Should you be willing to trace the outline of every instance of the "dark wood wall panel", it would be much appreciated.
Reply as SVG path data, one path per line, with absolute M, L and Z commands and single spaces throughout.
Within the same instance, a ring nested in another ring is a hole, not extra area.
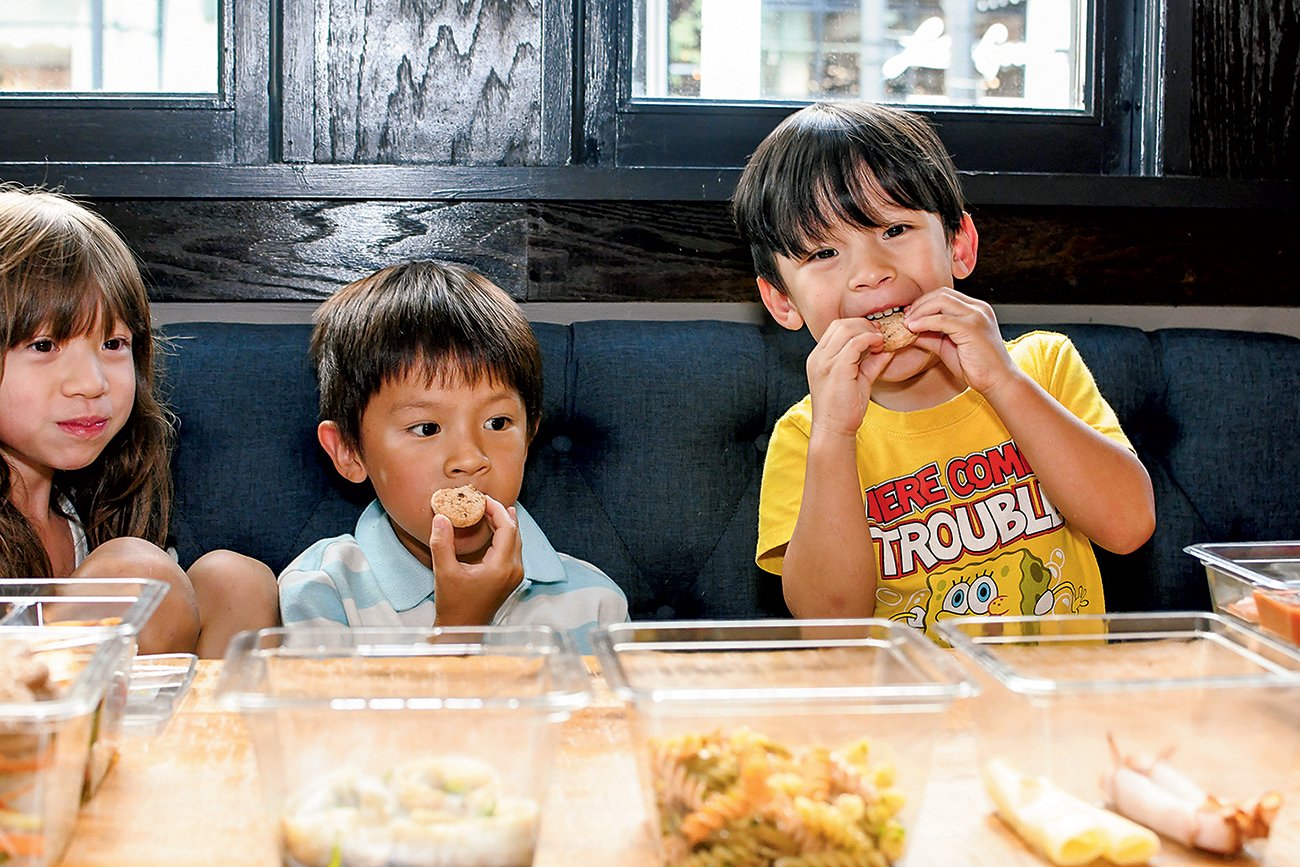
M 365 202 L 314 202 L 263 200 L 139 200 L 104 203 L 99 209 L 118 228 L 143 261 L 155 301 L 273 301 L 322 299 L 344 284 L 397 261 L 414 258 L 437 258 L 461 262 L 480 270 L 520 300 L 527 295 L 526 242 L 529 206 L 519 203 Z
M 136 200 L 101 203 L 101 209 L 144 260 L 158 301 L 320 300 L 346 282 L 402 259 L 428 257 L 455 260 L 478 268 L 521 301 L 756 301 L 750 254 L 737 239 L 725 203 L 588 202 L 549 203 L 233 200 Z M 1287 249 L 1300 230 L 1300 213 L 1213 209 L 1025 208 L 981 207 L 973 212 L 981 239 L 978 267 L 961 289 L 996 303 L 1295 306 L 1299 302 Z
M 974 215 L 981 239 L 978 266 L 966 283 L 966 290 L 996 303 L 1028 303 L 1294 306 L 1299 303 L 1290 260 L 1291 240 L 1300 229 L 1300 214 L 1294 211 L 1096 208 L 1068 209 L 999 207 L 976 209 Z
M 1195 0 L 1190 151 L 1194 174 L 1224 177 L 1295 177 L 1300 154 L 1300 0 Z
M 541 0 L 319 0 L 315 26 L 320 31 L 315 50 L 315 159 L 319 162 L 403 164 L 426 163 L 453 165 L 536 165 L 541 151 Z M 286 39 L 286 51 L 294 50 L 294 41 Z
M 534 233 L 529 240 L 530 298 L 534 300 L 747 301 L 756 298 L 748 249 L 739 242 L 725 203 L 641 203 L 593 202 L 585 203 L 539 203 Z
M 1300 231 L 1300 213 L 1172 209 L 987 207 L 974 210 L 981 241 L 978 268 L 958 288 L 996 303 L 1038 304 L 1263 305 L 1295 306 L 1299 302 L 1288 254 L 1291 239 Z M 757 301 L 750 253 L 737 239 L 725 203 L 542 204 L 529 250 L 530 299 L 547 300 Z

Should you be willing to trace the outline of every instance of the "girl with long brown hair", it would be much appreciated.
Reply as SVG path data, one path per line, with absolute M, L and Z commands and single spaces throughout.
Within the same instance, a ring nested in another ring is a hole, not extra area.
M 199 559 L 186 573 L 165 549 L 171 503 L 170 451 L 174 425 L 154 393 L 154 342 L 147 294 L 136 261 L 116 231 L 98 214 L 64 196 L 46 191 L 0 186 L 0 458 L 0 577 L 147 577 L 167 582 L 169 591 L 140 635 L 141 652 L 184 651 L 219 657 L 233 632 L 277 622 L 275 577 L 262 563 L 232 552 L 212 552 Z

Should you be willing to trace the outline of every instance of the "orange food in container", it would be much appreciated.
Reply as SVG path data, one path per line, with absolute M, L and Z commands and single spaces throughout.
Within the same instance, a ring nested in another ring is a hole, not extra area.
M 91 745 L 103 699 L 128 652 L 128 638 L 114 628 L 0 627 L 0 801 L 0 863 L 25 867 L 49 867 L 60 862 L 72 834 L 80 805 Z
M 1185 551 L 1204 563 L 1213 610 L 1265 630 L 1300 646 L 1300 541 L 1273 541 L 1200 544 L 1186 547 Z
M 1295 590 L 1281 591 L 1275 590 L 1257 589 L 1252 592 L 1260 626 L 1266 630 L 1284 638 L 1294 644 L 1300 645 L 1300 591 Z
M 138 633 L 158 606 L 168 589 L 166 584 L 158 580 L 139 578 L 97 579 L 0 579 L 0 626 L 72 629 L 113 629 L 126 640 L 126 651 L 119 660 L 96 714 L 94 737 L 83 788 L 83 800 L 90 800 L 113 766 L 119 753 L 127 710 L 132 668 L 136 655 Z

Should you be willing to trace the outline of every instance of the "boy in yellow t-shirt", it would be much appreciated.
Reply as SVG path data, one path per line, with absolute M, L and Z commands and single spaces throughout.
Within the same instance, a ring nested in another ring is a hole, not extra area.
M 791 330 L 807 326 L 817 343 L 806 363 L 811 394 L 780 418 L 770 440 L 761 490 L 757 562 L 781 577 L 786 601 L 795 617 L 876 616 L 902 620 L 928 632 L 946 616 L 1104 612 L 1102 585 L 1091 542 L 1118 553 L 1132 552 L 1151 536 L 1155 519 L 1151 481 L 1072 343 L 1062 335 L 1038 331 L 1004 343 L 991 307 L 952 288 L 975 267 L 978 241 L 951 159 L 926 121 L 911 113 L 866 102 L 812 104 L 789 117 L 761 143 L 741 176 L 732 204 L 736 225 L 752 250 L 762 302 L 778 323 Z M 911 344 L 886 350 L 883 332 L 899 331 Z

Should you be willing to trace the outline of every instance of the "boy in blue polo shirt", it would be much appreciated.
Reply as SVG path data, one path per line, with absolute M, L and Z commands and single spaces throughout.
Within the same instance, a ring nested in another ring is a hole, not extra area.
M 342 477 L 358 484 L 369 479 L 377 496 L 360 517 L 354 533 L 322 540 L 307 548 L 279 577 L 281 610 L 285 626 L 339 623 L 353 626 L 534 624 L 574 631 L 581 644 L 589 627 L 628 619 L 625 594 L 593 565 L 556 551 L 518 500 L 529 445 L 538 428 L 542 403 L 542 362 L 536 338 L 518 306 L 505 292 L 480 275 L 458 266 L 427 261 L 392 266 L 348 285 L 325 302 L 316 314 L 311 353 L 321 391 L 318 439 Z M 472 485 L 487 499 L 482 520 L 460 529 L 430 506 L 435 491 Z

